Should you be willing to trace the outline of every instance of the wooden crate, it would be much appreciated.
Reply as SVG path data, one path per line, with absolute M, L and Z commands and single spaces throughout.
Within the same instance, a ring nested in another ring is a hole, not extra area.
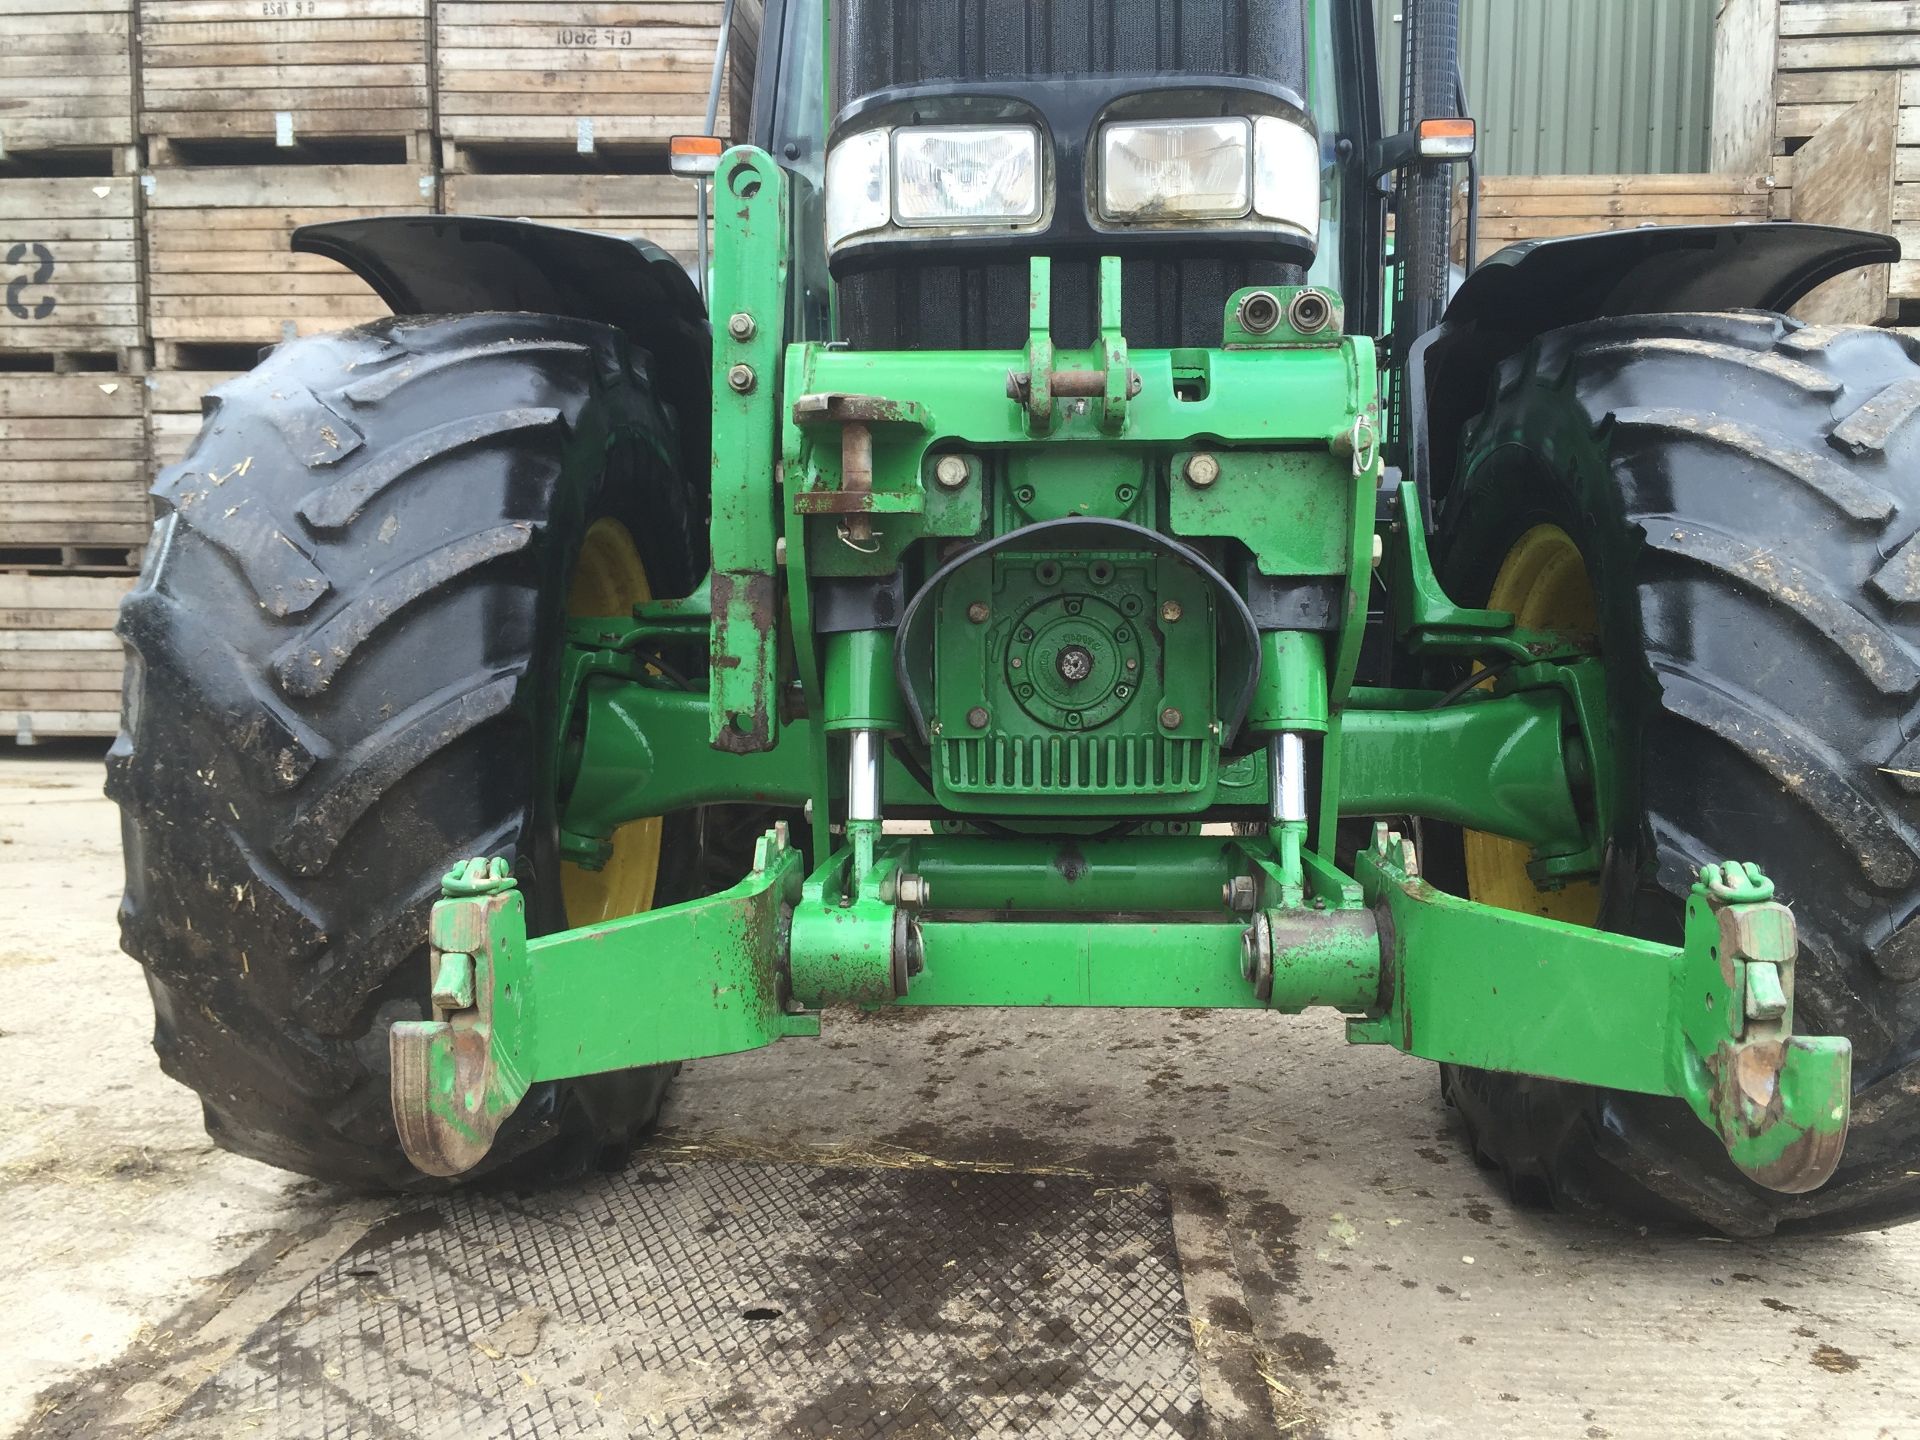
M 720 0 L 643 0 L 639 3 L 606 3 L 602 0 L 441 0 L 436 6 L 436 105 L 447 170 L 506 167 L 477 161 L 483 152 L 506 150 L 524 155 L 645 151 L 658 154 L 674 134 L 703 131 L 718 28 L 725 10 Z M 716 132 L 730 137 L 744 133 L 745 101 L 757 50 L 760 8 L 756 0 L 738 0 L 730 49 L 731 76 L 722 86 Z
M 175 142 L 254 140 L 290 146 L 306 139 L 393 137 L 408 141 L 410 162 L 428 164 L 431 124 L 429 0 L 140 0 L 142 133 L 149 138 L 152 164 L 173 164 Z
M 242 372 L 226 371 L 163 371 L 147 376 L 147 423 L 152 468 L 157 471 L 182 459 L 200 430 L 203 418 L 203 397 L 214 387 Z
M 118 352 L 117 365 L 138 365 L 132 353 L 144 346 L 137 225 L 139 185 L 131 176 L 35 178 L 0 176 L 0 284 L 6 291 L 0 307 L 0 365 L 18 369 L 21 354 L 63 356 L 78 352 Z
M 55 374 L 0 372 L 0 566 L 123 567 L 134 562 L 150 531 L 144 385 L 140 376 L 99 373 Z
M 8 0 L 0 8 L 5 30 L 0 51 L 0 152 L 9 155 L 78 148 L 114 147 L 123 161 L 135 137 L 132 61 L 132 0 Z
M 1892 224 L 1909 244 L 1920 240 L 1920 195 L 1907 199 L 1909 187 L 1920 185 L 1920 4 L 1910 0 L 1720 0 L 1716 37 L 1714 154 L 1717 167 L 1767 166 L 1786 202 L 1779 208 L 1795 219 L 1835 220 L 1843 212 L 1875 213 L 1880 205 L 1836 205 L 1843 185 L 1831 175 L 1811 207 L 1800 205 L 1795 193 L 1807 169 L 1806 151 L 1818 135 L 1875 96 L 1896 113 L 1892 159 Z M 1863 116 L 1854 114 L 1852 139 L 1836 131 L 1815 158 L 1829 172 L 1837 162 L 1877 197 L 1881 178 L 1861 174 L 1856 141 Z M 1889 311 L 1898 311 L 1900 301 L 1920 301 L 1919 258 L 1895 266 L 1887 286 Z
M 432 210 L 436 198 L 431 176 L 406 166 L 322 166 L 318 165 L 155 170 L 146 210 L 150 326 L 160 370 L 198 368 L 180 353 L 182 346 L 272 345 L 292 336 L 345 328 L 385 316 L 387 309 L 361 280 L 331 261 L 290 252 L 290 235 L 297 226 L 360 215 Z
M 697 192 L 693 181 L 671 175 L 485 174 L 448 176 L 445 182 L 445 209 L 451 214 L 500 216 L 643 237 L 690 263 L 695 261 Z
M 1765 221 L 1771 218 L 1772 188 L 1764 176 L 1664 173 L 1660 175 L 1562 175 L 1483 178 L 1480 182 L 1479 252 L 1475 263 L 1507 245 L 1521 241 L 1657 225 L 1721 223 L 1729 221 Z M 1455 259 L 1464 259 L 1466 206 L 1463 190 L 1455 215 Z
M 116 733 L 124 650 L 113 631 L 119 599 L 135 584 L 133 575 L 51 575 L 0 573 L 0 734 L 24 743 L 55 736 L 104 736 Z

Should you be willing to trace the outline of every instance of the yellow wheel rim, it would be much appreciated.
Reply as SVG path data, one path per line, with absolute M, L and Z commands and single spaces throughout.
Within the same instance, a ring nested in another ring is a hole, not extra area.
M 600 871 L 588 870 L 569 862 L 562 865 L 561 882 L 568 926 L 577 927 L 649 910 L 653 905 L 660 864 L 663 820 L 656 818 L 633 821 L 614 832 L 610 859 Z M 588 528 L 566 605 L 570 617 L 626 615 L 635 603 L 653 598 L 647 572 L 628 530 L 616 520 L 601 519 Z
M 1522 535 L 1504 559 L 1487 602 L 1487 608 L 1514 613 L 1518 626 L 1531 629 L 1557 629 L 1590 636 L 1598 633 L 1597 608 L 1584 559 L 1569 535 L 1558 526 L 1540 525 Z M 1538 890 L 1528 873 L 1529 847 L 1513 840 L 1470 831 L 1465 834 L 1465 858 L 1469 895 L 1480 903 L 1586 926 L 1598 923 L 1600 895 L 1597 883 L 1583 880 L 1551 892 Z

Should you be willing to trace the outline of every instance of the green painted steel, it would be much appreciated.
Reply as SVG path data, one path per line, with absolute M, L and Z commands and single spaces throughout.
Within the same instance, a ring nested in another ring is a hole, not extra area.
M 931 902 L 944 911 L 1079 913 L 1109 914 L 1129 912 L 1149 898 L 1155 910 L 1174 915 L 1219 912 L 1224 888 L 1241 867 L 1237 843 L 1226 838 L 1197 844 L 1192 838 L 1131 836 L 1113 839 L 942 836 L 912 842 L 908 866 L 925 880 Z
M 1461 60 L 1471 110 L 1479 120 L 1485 173 L 1498 175 L 1689 172 L 1710 169 L 1714 0 L 1463 0 Z M 1374 0 L 1385 119 L 1397 125 L 1403 2 Z
M 1566 751 L 1569 714 L 1561 695 L 1549 689 L 1460 702 L 1443 708 L 1395 709 L 1351 709 L 1343 716 L 1341 810 L 1347 815 L 1417 815 L 1527 842 L 1547 854 L 1573 853 L 1585 847 L 1587 835 L 1569 778 Z
M 1754 866 L 1709 866 L 1689 903 L 1684 943 L 1677 947 L 1575 927 L 1448 897 L 1421 880 L 1412 845 L 1383 825 L 1357 865 L 1358 887 L 1315 868 L 1324 909 L 1258 910 L 1272 893 L 1275 853 L 1249 840 L 1214 917 L 1003 915 L 992 924 L 934 909 L 924 876 L 911 873 L 912 842 L 888 842 L 861 876 L 843 849 L 805 881 L 782 829 L 763 837 L 750 877 L 721 895 L 529 942 L 521 900 L 503 861 L 475 861 L 452 872 L 433 919 L 434 1020 L 396 1025 L 392 1037 L 396 1119 L 409 1154 L 431 1174 L 471 1168 L 534 1082 L 751 1049 L 818 1030 L 810 1011 L 827 1005 L 1183 1007 L 1344 1011 L 1353 1042 L 1386 1044 L 1426 1059 L 1684 1099 L 1749 1177 L 1786 1192 L 1816 1187 L 1832 1173 L 1844 1144 L 1850 1092 L 1850 1043 L 1792 1034 L 1793 918 Z M 1185 861 L 1142 849 L 1133 864 L 1185 870 Z M 1179 843 L 1217 863 L 1219 843 L 1195 836 Z M 1238 924 L 1231 902 L 1244 889 L 1256 912 Z
M 775 450 L 775 400 L 786 315 L 789 223 L 787 178 L 769 155 L 742 146 L 725 154 L 717 173 L 714 221 L 714 298 L 717 303 L 713 363 L 711 643 L 714 675 L 710 732 L 715 747 L 741 754 L 767 750 L 777 742 L 780 715 L 776 698 L 779 613 L 776 540 L 779 534 L 774 476 L 768 460 Z
M 1370 915 L 1355 913 L 1302 920 L 1301 933 L 1278 972 L 1285 977 L 1271 1002 L 1258 996 L 1243 973 L 1244 927 L 1225 918 L 1214 922 L 1155 920 L 1004 921 L 990 926 L 931 920 L 919 926 L 925 970 L 914 978 L 902 1003 L 911 1006 L 1033 1006 L 1037 1007 L 1274 1009 L 1293 1014 L 1315 1006 L 1363 1012 L 1376 1001 L 1381 955 Z

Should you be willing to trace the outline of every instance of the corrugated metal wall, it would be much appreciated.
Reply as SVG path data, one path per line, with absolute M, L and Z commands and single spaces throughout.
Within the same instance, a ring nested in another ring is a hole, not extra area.
M 1463 66 L 1471 106 L 1480 122 L 1484 174 L 1692 172 L 1709 168 L 1714 0 L 1463 0 Z M 1397 119 L 1401 3 L 1376 0 L 1383 86 L 1390 123 Z

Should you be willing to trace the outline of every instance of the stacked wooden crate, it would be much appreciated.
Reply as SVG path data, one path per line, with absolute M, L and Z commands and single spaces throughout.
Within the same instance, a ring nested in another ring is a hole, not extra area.
M 449 175 L 444 182 L 446 211 L 451 214 L 504 216 L 563 226 L 644 237 L 691 264 L 696 253 L 696 183 L 676 175 L 560 174 L 538 175 Z
M 130 150 L 135 134 L 131 52 L 132 0 L 7 0 L 0 10 L 5 25 L 0 47 L 0 156 L 11 160 L 45 151 L 110 150 L 114 158 L 104 171 L 127 173 L 133 168 Z
M 382 317 L 387 310 L 362 281 L 331 261 L 290 252 L 290 235 L 298 226 L 370 214 L 433 210 L 436 197 L 433 173 L 404 165 L 275 165 L 154 170 L 146 206 L 150 328 L 161 370 L 228 370 L 251 362 L 250 352 L 298 335 L 341 329 Z
M 407 148 L 400 155 L 417 165 L 430 163 L 431 112 L 429 0 L 140 0 L 142 130 L 154 164 L 174 164 L 195 148 L 212 149 L 214 142 L 270 141 L 280 149 L 296 148 L 309 141 L 390 140 Z
M 1479 183 L 1478 261 L 1505 246 L 1524 241 L 1654 225 L 1682 225 L 1766 221 L 1772 217 L 1773 189 L 1764 175 L 1660 174 L 1656 175 L 1565 175 L 1484 177 Z M 1464 261 L 1466 210 L 1464 195 L 1455 215 L 1455 260 Z
M 149 534 L 144 387 L 140 378 L 102 372 L 54 374 L 0 371 L 0 564 L 15 569 L 127 569 Z
M 1920 5 L 1903 0 L 1721 0 L 1717 22 L 1714 153 L 1717 165 L 1764 167 L 1787 198 L 1782 208 L 1797 220 L 1894 230 L 1915 258 L 1842 287 L 1850 299 L 1817 307 L 1820 319 L 1873 321 L 1920 318 Z
M 110 736 L 117 730 L 123 660 L 121 643 L 112 631 L 119 601 L 134 583 L 133 575 L 34 574 L 0 571 L 0 735 L 25 743 L 51 736 Z
M 435 76 L 438 125 L 447 170 L 511 169 L 570 155 L 614 156 L 623 170 L 661 159 L 672 135 L 703 132 L 718 30 L 725 8 L 720 0 L 646 0 L 639 4 L 584 0 L 440 0 L 435 8 L 436 42 Z M 759 0 L 737 0 L 730 49 L 731 76 L 722 87 L 715 133 L 732 137 L 743 133 L 760 24 Z
M 0 739 L 112 734 L 117 726 L 123 651 L 111 627 L 150 530 L 144 395 L 145 350 L 134 60 L 135 0 L 0 0 Z
M 138 225 L 140 186 L 132 176 L 33 176 L 0 175 L 0 352 L 9 368 L 141 368 L 139 354 L 143 344 Z

